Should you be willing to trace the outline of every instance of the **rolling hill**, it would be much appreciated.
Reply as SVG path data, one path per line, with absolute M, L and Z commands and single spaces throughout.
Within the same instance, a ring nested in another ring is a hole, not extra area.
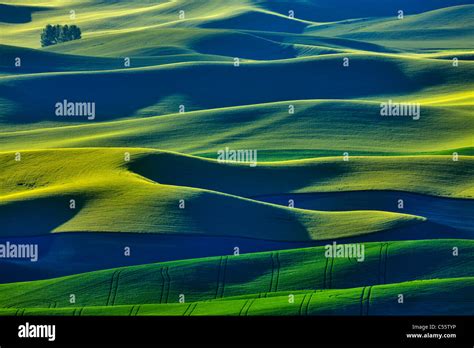
M 343 313 L 353 315 L 369 315 L 370 300 L 370 315 L 378 314 L 419 313 L 431 306 L 430 313 L 446 313 L 462 305 L 464 300 L 468 305 L 466 314 L 473 312 L 472 279 L 473 246 L 472 241 L 454 240 L 433 241 L 368 243 L 365 262 L 347 259 L 325 258 L 323 247 L 201 259 L 137 266 L 82 274 L 48 280 L 0 285 L 0 307 L 5 308 L 1 314 L 30 315 L 34 314 L 101 315 L 184 315 L 194 306 L 193 315 L 241 315 L 247 301 L 251 300 L 253 309 L 248 315 L 275 314 L 279 315 L 332 314 L 339 312 L 343 306 Z M 417 262 L 407 271 L 399 261 L 408 258 Z M 406 303 L 398 304 L 397 297 L 402 292 L 406 297 Z M 453 244 L 461 250 L 460 256 L 452 256 Z M 461 297 L 443 297 L 445 291 L 452 291 Z M 68 297 L 74 293 L 78 302 L 70 304 Z M 182 293 L 185 297 L 185 304 L 178 304 Z M 289 295 L 295 295 L 294 303 L 288 301 Z M 462 266 L 458 263 L 457 257 L 462 258 Z
M 345 69 L 342 64 L 344 56 L 332 55 L 313 58 L 299 58 L 287 61 L 253 62 L 236 67 L 231 62 L 225 63 L 183 63 L 154 67 L 106 71 L 35 74 L 0 78 L 1 103 L 3 110 L 1 118 L 3 123 L 19 124 L 45 122 L 62 122 L 54 113 L 54 105 L 62 100 L 95 102 L 97 106 L 96 119 L 102 121 L 135 116 L 154 116 L 169 113 L 176 113 L 183 104 L 188 111 L 275 102 L 285 100 L 320 99 L 345 99 L 354 98 L 365 99 L 369 96 L 387 101 L 391 99 L 414 102 L 429 97 L 433 98 L 448 90 L 452 93 L 470 93 L 470 83 L 459 84 L 463 80 L 471 81 L 473 76 L 472 62 L 466 62 L 458 67 L 452 67 L 450 62 L 433 60 L 422 61 L 384 56 L 354 54 L 350 57 L 353 68 Z M 318 76 L 316 85 L 307 75 L 308 69 Z M 161 80 L 171 81 L 167 85 L 154 83 Z M 46 90 L 47 94 L 37 95 L 35 90 Z M 79 118 L 65 118 L 63 122 L 73 122 Z M 225 75 L 226 88 L 222 88 L 222 79 Z M 29 104 L 21 103 L 24 98 L 30 100 Z M 206 75 L 204 82 L 198 77 Z M 410 71 L 404 74 L 404 68 Z M 155 86 L 152 89 L 144 86 Z
M 442 103 L 425 106 L 419 120 L 406 119 L 401 122 L 391 118 L 379 117 L 380 105 L 373 101 L 325 100 L 297 101 L 282 102 L 190 112 L 100 123 L 93 122 L 62 126 L 58 123 L 33 128 L 33 124 L 5 124 L 0 135 L 0 151 L 10 151 L 68 147 L 150 147 L 207 157 L 215 159 L 218 150 L 228 147 L 232 149 L 258 149 L 259 160 L 264 161 L 306 158 L 321 156 L 341 156 L 346 151 L 355 156 L 370 155 L 416 155 L 441 154 L 450 155 L 454 152 L 472 156 L 473 143 L 470 130 L 474 121 L 469 110 L 471 106 L 461 104 L 463 100 L 448 101 Z M 450 117 L 444 122 L 437 122 L 449 107 Z M 395 138 L 404 143 L 403 147 L 392 147 Z M 288 114 L 289 104 L 294 106 L 294 114 Z M 292 142 L 285 141 L 284 135 L 292 136 Z M 196 137 L 196 129 L 199 129 L 199 142 Z M 432 135 L 437 134 L 435 142 Z M 424 132 L 419 132 L 421 126 Z
M 24 153 L 22 161 L 15 162 L 13 153 L 1 154 L 6 163 L 3 180 L 8 183 L 1 195 L 3 235 L 32 235 L 53 232 L 71 232 L 75 231 L 179 233 L 249 237 L 255 237 L 255 230 L 269 232 L 265 235 L 259 232 L 258 238 L 270 240 L 298 240 L 325 239 L 336 236 L 342 237 L 373 232 L 422 221 L 422 218 L 400 214 L 380 212 L 327 212 L 307 211 L 263 203 L 224 193 L 191 187 L 185 184 L 172 186 L 149 180 L 125 169 L 124 154 L 132 149 L 101 150 L 85 149 L 81 150 L 54 150 Z M 236 211 L 247 219 L 248 225 L 235 225 L 232 220 Z M 25 208 L 34 212 L 24 223 L 17 220 Z M 48 165 L 44 173 L 38 170 L 45 161 Z M 141 206 L 141 213 L 129 208 L 134 206 Z M 74 209 L 70 208 L 70 199 L 74 199 L 76 205 Z M 75 157 L 76 166 L 71 166 L 70 157 Z M 185 202 L 184 209 L 180 209 L 180 200 Z M 332 232 L 325 233 L 322 225 Z M 141 216 L 148 216 L 145 221 Z M 113 210 L 109 209 L 110 205 L 114 206 Z
M 240 0 L 212 1 L 0 0 L 0 245 L 10 243 L 39 245 L 39 261 L 0 258 L 0 315 L 448 315 L 474 314 L 473 277 L 474 63 L 474 6 L 471 0 L 361 0 L 357 2 L 346 0 Z M 40 34 L 46 24 L 77 25 L 83 30 L 81 39 L 40 48 Z M 364 260 L 324 257 L 324 246 L 331 243 L 365 245 Z M 57 103 L 93 104 L 93 114 L 58 117 Z M 255 159 L 221 164 L 219 152 L 229 150 L 255 152 Z M 385 117 L 382 111 L 386 103 L 414 106 L 419 113 Z M 405 303 L 398 303 L 398 294 L 405 294 Z M 76 303 L 69 303 L 71 293 L 76 294 Z M 179 303 L 180 294 L 186 295 L 185 303 Z

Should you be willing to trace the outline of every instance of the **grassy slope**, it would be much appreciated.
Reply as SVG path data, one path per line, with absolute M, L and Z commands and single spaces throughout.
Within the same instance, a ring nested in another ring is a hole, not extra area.
M 15 152 L 6 152 L 1 154 L 1 161 L 5 170 L 1 173 L 2 177 L 9 185 L 2 186 L 1 191 L 2 197 L 29 194 L 72 184 L 82 185 L 88 182 L 93 183 L 100 180 L 105 175 L 107 179 L 118 176 L 122 181 L 129 180 L 151 184 L 155 182 L 166 185 L 198 188 L 242 196 L 289 193 L 367 190 L 396 190 L 407 191 L 458 198 L 468 198 L 473 196 L 469 178 L 473 167 L 472 158 L 461 156 L 459 161 L 455 162 L 448 156 L 380 157 L 356 157 L 346 162 L 339 158 L 330 158 L 262 164 L 253 168 L 247 165 L 220 164 L 215 161 L 154 150 L 125 148 L 121 149 L 72 149 L 33 151 L 22 152 L 22 158 L 20 162 L 15 161 Z M 211 171 L 225 179 L 217 182 L 204 174 Z M 131 162 L 124 162 L 124 152 L 131 153 Z M 185 172 L 174 171 L 175 167 L 187 168 Z M 69 160 L 70 156 L 74 156 L 74 161 Z M 455 182 L 448 185 L 450 180 Z
M 130 165 L 132 170 L 157 182 L 174 185 L 197 187 L 244 196 L 289 192 L 316 192 L 374 190 L 396 190 L 407 191 L 458 198 L 472 198 L 473 194 L 470 176 L 472 171 L 473 159 L 467 156 L 454 163 L 450 156 L 376 157 L 357 157 L 345 162 L 342 157 L 268 163 L 252 168 L 247 165 L 223 165 L 215 161 L 205 160 L 189 156 L 180 156 L 172 153 L 156 152 L 140 156 Z M 203 174 L 211 172 L 224 180 L 217 181 Z M 190 169 L 182 172 L 173 171 L 177 167 Z
M 137 316 L 156 315 L 167 316 L 238 316 L 271 315 L 275 316 L 286 315 L 351 315 L 356 316 L 379 315 L 447 315 L 454 313 L 462 315 L 470 315 L 474 314 L 474 308 L 471 294 L 474 288 L 474 277 L 469 278 L 420 281 L 384 285 L 380 285 L 342 290 L 332 290 L 304 292 L 288 292 L 265 298 L 254 297 L 178 304 L 148 304 L 109 306 L 61 308 L 14 308 L 0 309 L 0 315 L 39 316 L 43 315 L 80 316 Z M 400 293 L 405 295 L 404 304 L 399 304 L 397 300 Z M 294 302 L 288 301 L 291 294 L 294 298 Z M 47 307 L 48 302 L 42 302 Z
M 265 313 L 279 314 L 279 308 L 288 298 L 288 294 L 306 294 L 310 290 L 326 290 L 314 293 L 314 301 L 318 303 L 313 314 L 327 314 L 326 310 L 334 311 L 337 306 L 355 306 L 354 300 L 360 306 L 361 287 L 372 288 L 371 313 L 386 314 L 397 311 L 396 304 L 397 289 L 405 294 L 408 308 L 398 309 L 404 313 L 420 309 L 419 305 L 441 302 L 443 306 L 449 305 L 458 306 L 462 304 L 461 298 L 469 305 L 469 295 L 472 284 L 473 242 L 457 240 L 375 243 L 366 243 L 366 260 L 360 263 L 349 259 L 325 259 L 323 247 L 260 253 L 236 256 L 228 256 L 153 264 L 93 272 L 47 280 L 0 285 L 0 307 L 24 308 L 29 307 L 44 308 L 53 307 L 89 307 L 177 303 L 180 294 L 185 294 L 187 302 L 205 301 L 219 299 L 217 303 L 201 303 L 196 314 L 215 314 L 212 306 L 220 306 L 218 314 L 235 314 L 231 300 L 272 297 L 278 303 L 266 302 L 268 306 Z M 84 313 L 127 315 L 126 307 L 108 308 L 86 308 Z M 171 305 L 153 307 L 154 314 L 180 314 L 169 310 L 186 308 Z M 459 293 L 458 302 L 452 297 L 440 297 L 447 290 Z M 69 293 L 76 294 L 77 304 L 69 304 Z M 452 246 L 458 246 L 461 256 L 452 256 Z M 377 307 L 377 302 L 383 302 L 384 306 Z M 352 308 L 350 314 L 359 314 Z M 331 291 L 326 289 L 340 289 Z
M 27 90 L 49 90 L 51 95 L 69 98 L 94 99 L 98 105 L 98 121 L 106 121 L 121 117 L 169 114 L 168 118 L 103 125 L 90 124 L 81 128 L 54 131 L 0 134 L 2 150 L 14 150 L 34 144 L 37 148 L 52 147 L 116 146 L 151 147 L 202 155 L 209 157 L 219 148 L 226 146 L 256 148 L 268 159 L 277 160 L 339 154 L 350 146 L 352 154 L 445 154 L 455 151 L 470 155 L 473 141 L 470 131 L 472 123 L 471 65 L 465 62 L 455 69 L 449 61 L 436 61 L 433 54 L 410 56 L 361 53 L 365 50 L 381 51 L 365 42 L 345 42 L 341 39 L 317 36 L 222 29 L 179 28 L 178 23 L 171 21 L 173 27 L 154 29 L 146 25 L 122 30 L 100 31 L 95 20 L 86 16 L 81 20 L 94 22 L 94 34 L 81 40 L 51 47 L 53 51 L 98 56 L 144 55 L 153 57 L 132 59 L 135 67 L 153 64 L 170 64 L 177 61 L 202 60 L 228 60 L 230 66 L 233 57 L 248 54 L 254 59 L 287 58 L 317 54 L 329 49 L 335 53 L 344 51 L 351 59 L 352 68 L 346 70 L 339 68 L 342 56 L 294 59 L 275 64 L 246 62 L 237 72 L 219 65 L 189 66 L 174 65 L 158 70 L 128 70 L 119 74 L 59 76 L 55 74 L 41 75 L 39 83 L 35 77 L 3 79 L 4 97 L 1 101 L 3 128 L 8 131 L 67 124 L 52 115 L 51 107 L 57 100 L 38 99 Z M 422 102 L 422 118 L 418 123 L 406 119 L 378 118 L 378 103 L 389 98 L 399 101 Z M 458 24 L 470 6 L 462 6 L 437 10 L 407 18 L 403 25 L 424 28 L 433 16 L 445 18 L 441 23 L 445 26 L 454 18 Z M 218 99 L 197 93 L 194 83 L 205 68 L 210 86 L 198 87 L 218 93 L 214 86 L 222 87 L 211 76 L 229 76 L 225 92 Z M 157 12 L 165 22 L 174 10 L 183 4 L 178 2 L 140 9 L 145 18 Z M 143 74 L 157 80 L 164 78 L 184 82 L 190 89 L 184 91 L 182 85 L 145 91 L 140 88 L 151 83 Z M 86 61 L 85 56 L 49 56 L 45 53 L 32 51 L 24 54 L 48 60 L 70 60 L 70 70 Z M 88 66 L 98 69 L 119 67 L 121 60 L 91 57 Z M 249 14 L 248 4 L 233 2 L 230 10 L 216 15 L 227 20 L 236 14 Z M 190 110 L 229 106 L 228 110 L 209 110 L 180 117 L 174 113 L 181 102 Z M 343 28 L 357 26 L 365 28 L 371 23 L 355 21 L 341 26 L 338 22 L 316 26 L 318 31 Z M 318 85 L 324 85 L 324 89 L 315 88 L 313 81 L 298 76 L 299 72 L 309 70 L 318 76 Z M 363 102 L 347 100 L 291 101 L 296 98 L 366 98 Z M 264 85 L 270 75 L 274 87 L 275 71 L 280 75 L 282 92 Z M 108 8 L 103 2 L 96 4 L 76 2 L 78 6 L 88 11 Z M 123 10 L 129 5 L 121 3 L 107 18 L 129 16 Z M 34 63 L 33 71 L 61 70 L 61 66 L 54 68 Z M 393 26 L 393 20 L 376 18 L 374 26 Z M 297 104 L 296 114 L 291 116 L 284 111 L 289 103 Z M 269 15 L 272 4 L 258 3 L 261 12 Z M 391 145 L 395 137 L 405 145 L 399 151 Z M 202 141 L 194 141 L 196 125 L 202 130 Z M 452 115 L 447 121 L 438 122 L 448 107 Z M 423 4 L 404 4 L 416 12 L 423 8 Z M 32 99 L 31 106 L 21 105 L 16 98 Z M 347 81 L 367 81 L 363 87 L 358 83 L 348 89 Z M 269 104 L 234 108 L 235 104 L 263 103 Z M 282 144 L 283 134 L 295 140 Z M 233 90 L 244 84 L 255 88 Z M 317 14 L 320 8 L 316 5 L 309 13 Z M 106 92 L 105 86 L 113 85 L 115 90 Z M 272 95 L 262 95 L 261 90 L 270 90 Z M 202 4 L 191 7 L 199 13 Z M 42 17 L 38 18 L 28 25 L 37 25 Z M 11 57 L 15 50 L 10 47 L 7 51 Z M 254 76 L 264 83 L 254 84 Z M 369 88 L 377 85 L 377 95 Z M 131 98 L 135 102 L 120 103 Z M 340 78 L 334 78 L 334 74 L 342 74 Z M 291 83 L 296 79 L 305 83 Z M 290 100 L 280 104 L 271 102 Z M 132 89 L 137 95 L 129 96 Z M 239 94 L 239 101 L 232 98 Z
M 237 57 L 249 59 L 260 59 L 264 60 L 293 58 L 299 55 L 298 46 L 268 39 L 253 33 L 248 33 L 236 30 L 224 30 L 197 28 L 190 30 L 186 28 L 172 28 L 146 29 L 134 32 L 132 41 L 130 34 L 126 32 L 112 33 L 88 38 L 75 42 L 69 42 L 59 46 L 51 46 L 45 50 L 66 53 L 78 53 L 93 56 L 160 56 L 174 52 L 208 54 L 230 57 Z M 339 52 L 335 49 L 325 48 L 331 52 Z
M 0 151 L 70 147 L 150 147 L 206 156 L 211 158 L 215 157 L 218 150 L 227 147 L 234 149 L 258 149 L 260 161 L 310 157 L 322 155 L 339 155 L 348 150 L 352 155 L 381 154 L 449 154 L 454 151 L 471 155 L 474 144 L 471 130 L 474 126 L 474 119 L 471 115 L 472 106 L 462 104 L 463 100 L 453 100 L 456 105 L 448 106 L 451 101 L 447 99 L 441 105 L 435 104 L 423 106 L 420 119 L 381 117 L 379 103 L 368 101 L 326 101 L 322 100 L 282 102 L 175 114 L 145 118 L 98 123 L 92 122 L 80 125 L 21 130 L 23 126 L 6 125 L 4 132 L 0 132 Z M 449 108 L 450 117 L 443 122 L 439 122 Z M 393 147 L 394 139 L 402 143 L 404 147 Z M 289 104 L 295 107 L 294 115 L 288 113 Z M 291 137 L 292 141 L 288 142 L 286 137 Z
M 112 32 L 103 34 L 44 48 L 44 50 L 61 53 L 97 56 L 159 56 L 176 52 L 195 52 L 201 54 L 211 54 L 229 57 L 238 57 L 246 59 L 265 60 L 292 58 L 303 56 L 340 53 L 345 52 L 350 53 L 355 50 L 373 52 L 398 52 L 381 45 L 346 38 L 330 37 L 296 33 L 285 33 L 249 30 L 201 28 L 174 27 L 149 28 L 133 31 L 133 41 L 130 33 L 126 31 Z
M 430 1 L 410 0 L 384 1 L 383 3 L 377 0 L 359 0 L 356 6 L 352 0 L 336 0 L 330 1 L 312 0 L 314 1 L 298 0 L 294 1 L 288 0 L 284 0 L 276 2 L 271 0 L 258 0 L 257 5 L 262 8 L 276 12 L 286 14 L 289 9 L 294 9 L 296 17 L 309 20 L 321 22 L 339 22 L 343 24 L 355 19 L 371 17 L 387 17 L 394 16 L 399 9 L 403 9 L 406 14 L 416 14 L 441 8 L 465 4 L 469 4 L 470 0 L 434 0 Z
M 134 171 L 144 166 L 148 175 L 152 157 L 142 157 L 151 151 L 127 149 L 94 149 L 37 151 L 25 152 L 20 162 L 14 161 L 14 153 L 1 153 L 5 169 L 1 174 L 6 185 L 2 188 L 1 195 L 3 235 L 27 235 L 32 233 L 33 225 L 36 234 L 67 231 L 142 232 L 167 233 L 193 233 L 213 235 L 239 236 L 275 240 L 296 240 L 324 239 L 364 234 L 404 226 L 409 223 L 419 223 L 422 218 L 402 214 L 379 212 L 323 212 L 294 209 L 259 202 L 214 191 L 192 188 L 187 185 L 163 185 L 139 176 L 133 171 L 127 171 L 123 153 L 130 152 L 135 162 Z M 17 221 L 25 208 L 29 209 L 33 220 Z M 76 209 L 70 210 L 68 201 L 73 197 L 77 203 Z M 186 210 L 178 209 L 180 199 L 186 200 Z M 156 162 L 156 169 L 170 165 L 173 169 L 175 163 L 164 164 Z M 238 224 L 234 223 L 235 218 L 242 221 Z M 204 166 L 209 162 L 202 160 Z M 43 219 L 46 214 L 50 219 Z
M 49 73 L 0 78 L 0 88 L 3 92 L 0 101 L 2 108 L 0 119 L 3 124 L 13 124 L 17 127 L 37 126 L 41 121 L 44 125 L 82 121 L 75 118 L 59 118 L 54 115 L 54 105 L 60 100 L 67 99 L 71 101 L 95 101 L 97 111 L 95 122 L 134 116 L 154 116 L 177 112 L 180 104 L 185 105 L 188 111 L 302 99 L 364 99 L 387 100 L 434 103 L 439 99 L 446 98 L 446 93 L 465 99 L 465 108 L 472 108 L 472 98 L 473 62 L 467 61 L 455 68 L 447 60 L 431 60 L 375 54 L 349 54 L 352 66 L 346 70 L 342 65 L 343 56 L 333 55 L 266 62 L 246 62 L 236 69 L 229 58 L 229 63 L 192 63 L 172 64 L 154 68 L 143 68 L 90 72 Z M 318 83 L 308 77 L 308 70 L 318 76 Z M 173 81 L 167 85 L 155 84 L 160 80 Z M 36 90 L 46 90 L 47 94 L 37 95 Z M 29 104 L 21 103 L 24 98 L 30 100 Z M 204 81 L 200 78 L 204 73 L 207 77 Z
M 2 2 L 13 5 L 36 5 L 41 6 L 48 11 L 32 11 L 32 20 L 12 27 L 3 23 L 0 27 L 5 34 L 2 43 L 20 42 L 29 47 L 39 47 L 38 38 L 40 30 L 46 23 L 76 24 L 83 28 L 86 36 L 102 35 L 110 32 L 139 30 L 145 28 L 149 29 L 158 26 L 212 26 L 222 28 L 231 28 L 236 26 L 240 29 L 261 29 L 264 23 L 264 29 L 287 32 L 302 31 L 307 26 L 349 18 L 368 17 L 395 16 L 397 11 L 401 7 L 409 14 L 456 5 L 467 4 L 469 0 L 434 1 L 429 4 L 419 1 L 406 1 L 381 5 L 373 0 L 364 1 L 356 7 L 346 0 L 340 0 L 329 4 L 317 2 L 311 3 L 303 1 L 291 2 L 285 1 L 281 2 L 232 0 L 226 1 L 226 7 L 218 7 L 202 1 L 191 2 L 182 0 L 170 2 L 164 1 L 150 3 L 146 1 L 118 2 L 76 0 L 72 1 L 49 1 L 45 2 L 6 0 Z M 295 10 L 297 19 L 292 21 L 286 17 L 289 9 Z M 186 20 L 179 20 L 178 14 L 180 10 L 186 10 Z M 68 16 L 70 8 L 76 10 L 76 19 L 72 20 Z M 17 10 L 18 17 L 24 17 L 23 11 Z
M 0 45 L 0 76 L 5 76 L 19 74 L 28 74 L 49 72 L 74 71 L 91 71 L 120 69 L 124 69 L 124 58 L 120 56 L 110 57 L 99 57 L 58 53 L 14 46 Z M 154 66 L 164 64 L 169 64 L 177 62 L 200 61 L 218 61 L 225 60 L 225 58 L 213 55 L 199 54 L 192 52 L 171 52 L 163 52 L 163 56 L 158 56 L 136 57 L 131 60 L 131 66 L 138 67 Z M 21 68 L 14 67 L 15 57 L 21 57 Z
M 185 9 L 187 18 L 222 16 L 247 8 L 246 1 L 238 0 L 228 0 L 224 9 L 202 1 L 192 2 L 180 0 L 171 2 L 162 0 L 152 2 L 146 1 L 121 2 L 77 0 L 70 0 L 66 1 L 49 1 L 39 4 L 37 0 L 29 3 L 43 6 L 48 11 L 34 12 L 32 21 L 12 27 L 1 23 L 0 28 L 5 34 L 0 43 L 11 44 L 21 42 L 28 47 L 39 47 L 39 42 L 38 38 L 42 28 L 48 23 L 69 24 L 75 24 L 81 27 L 86 34 L 84 36 L 101 34 L 119 30 L 130 31 L 142 29 L 179 21 L 178 13 L 181 9 Z M 76 19 L 71 19 L 68 13 L 72 8 L 76 13 Z M 8 0 L 2 2 L 13 3 Z M 28 3 L 22 0 L 22 4 Z M 14 5 L 19 3 L 15 0 Z
M 472 48 L 472 41 L 474 37 L 474 26 L 470 20 L 474 13 L 474 4 L 439 9 L 415 15 L 407 13 L 405 18 L 401 20 L 396 17 L 397 13 L 393 13 L 392 18 L 382 19 L 369 19 L 362 21 L 356 21 L 341 26 L 336 23 L 332 24 L 311 27 L 308 32 L 315 35 L 325 35 L 329 36 L 336 35 L 341 37 L 372 42 L 394 48 L 403 48 L 415 51 L 420 51 L 428 49 L 432 50 L 464 49 Z

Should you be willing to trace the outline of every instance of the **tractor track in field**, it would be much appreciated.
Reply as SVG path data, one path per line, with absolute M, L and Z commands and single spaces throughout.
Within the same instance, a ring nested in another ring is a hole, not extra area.
M 278 287 L 280 274 L 281 266 L 279 258 L 279 252 L 276 252 L 275 256 L 276 258 L 277 268 L 276 279 L 275 288 L 275 292 L 279 291 L 278 290 Z
M 186 316 L 186 314 L 189 309 L 192 305 L 194 303 L 189 303 L 186 308 L 182 315 L 182 316 Z
M 239 312 L 239 316 L 248 316 L 249 311 L 251 306 L 252 306 L 256 299 L 254 298 L 252 299 L 247 299 L 242 307 Z
M 370 299 L 372 288 L 374 286 L 369 286 L 368 291 L 366 302 L 366 314 L 364 315 L 368 316 L 369 315 Z
M 374 286 L 364 286 L 361 293 L 360 300 L 360 316 L 367 316 L 369 313 L 370 299 L 372 288 Z
M 191 315 L 197 306 L 199 304 L 195 303 L 190 303 L 189 306 L 188 306 L 183 314 L 183 316 L 191 316 Z
M 326 285 L 327 277 L 327 268 L 329 260 L 327 257 L 326 259 L 324 271 L 323 282 L 323 289 L 327 289 L 327 283 Z
M 218 297 L 219 292 L 220 278 L 222 263 L 223 256 L 221 256 L 219 260 L 219 262 L 217 274 L 216 288 L 215 299 L 219 298 Z
M 378 278 L 378 283 L 381 284 L 386 284 L 386 270 L 387 266 L 388 248 L 389 243 L 382 243 L 380 244 L 379 257 Z
M 137 305 L 134 313 L 132 313 L 132 316 L 137 316 L 139 311 L 140 311 L 141 307 L 141 305 Z
M 81 316 L 82 310 L 83 312 L 84 307 L 78 307 L 74 308 L 72 315 L 73 316 Z
M 162 279 L 162 285 L 160 299 L 160 304 L 163 303 L 168 303 L 169 294 L 170 288 L 170 278 L 169 273 L 168 271 L 169 267 L 165 266 L 161 268 L 160 272 Z
M 169 267 L 166 267 L 166 271 L 165 273 L 167 277 L 167 292 L 166 303 L 168 303 L 170 291 L 170 287 L 171 281 L 169 274 Z
M 328 289 L 332 289 L 332 279 L 333 271 L 334 261 L 335 257 L 332 257 L 331 259 L 331 263 L 329 273 L 329 285 Z
M 107 301 L 107 306 L 111 306 L 115 305 L 115 302 L 118 290 L 119 280 L 120 275 L 122 271 L 123 270 L 118 270 L 114 272 L 112 276 L 111 281 L 108 298 Z
M 109 306 L 111 295 L 113 287 L 114 279 L 115 279 L 115 275 L 117 272 L 118 271 L 114 271 L 111 278 L 110 283 L 108 295 L 106 303 L 106 306 Z
M 362 289 L 360 297 L 360 316 L 364 315 L 363 314 L 363 300 L 366 287 L 364 286 Z
M 305 316 L 308 316 L 308 313 L 311 300 L 314 294 L 314 290 L 309 296 L 308 300 L 305 307 Z
M 256 299 L 254 298 L 255 299 L 251 299 L 248 303 L 247 307 L 245 311 L 245 314 L 243 315 L 248 316 L 249 311 L 251 306 L 252 306 Z
M 305 302 L 305 300 L 307 296 L 307 294 L 305 293 L 301 302 L 300 305 L 298 313 L 301 317 L 302 314 L 302 309 Z
M 248 298 L 243 305 L 239 312 L 239 316 L 241 316 L 243 311 L 245 308 L 247 304 L 250 300 Z
M 272 266 L 271 275 L 270 279 L 269 292 L 272 292 L 273 285 L 274 271 L 275 266 L 274 265 L 273 253 L 274 252 L 270 253 L 271 262 Z
M 217 281 L 216 294 L 215 298 L 221 298 L 224 296 L 225 280 L 226 273 L 227 269 L 228 256 L 221 256 L 219 263 L 218 274 Z
M 163 266 L 160 270 L 160 273 L 162 280 L 161 292 L 160 297 L 160 304 L 163 303 L 163 297 L 165 286 L 165 279 L 163 273 Z
M 277 292 L 278 290 L 278 285 L 280 273 L 280 268 L 279 253 L 277 252 L 273 253 L 273 252 L 269 255 L 271 256 L 272 264 L 272 270 L 270 282 L 270 287 L 269 292 Z
M 132 316 L 132 314 L 135 308 L 135 305 L 132 305 L 132 306 L 128 315 L 128 316 Z

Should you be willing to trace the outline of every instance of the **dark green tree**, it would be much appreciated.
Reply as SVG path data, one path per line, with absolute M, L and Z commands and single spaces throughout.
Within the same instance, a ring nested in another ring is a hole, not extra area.
M 75 25 L 71 25 L 70 29 L 71 39 L 72 40 L 74 40 L 81 39 L 81 35 L 82 35 L 80 28 Z
M 60 27 L 57 41 L 58 43 L 70 41 L 71 40 L 70 35 L 70 29 L 68 25 L 63 25 L 65 26 Z
M 53 44 L 55 44 L 59 43 L 59 39 L 61 32 L 61 25 L 54 25 L 53 28 L 54 41 Z
M 52 45 L 56 42 L 55 41 L 54 29 L 52 25 L 48 24 L 43 30 L 41 34 L 41 43 L 42 47 L 44 47 Z

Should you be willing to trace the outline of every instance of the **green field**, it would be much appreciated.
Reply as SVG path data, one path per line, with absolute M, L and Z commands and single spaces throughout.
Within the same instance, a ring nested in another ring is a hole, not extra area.
M 5 274 L 0 276 L 0 315 L 473 315 L 474 257 L 472 218 L 474 191 L 474 5 L 468 0 L 386 2 L 363 0 L 355 8 L 349 0 L 322 1 L 219 0 L 131 1 L 81 0 L 0 0 L 0 242 L 41 243 L 38 264 L 0 259 Z M 40 34 L 46 24 L 78 25 L 83 38 L 42 48 Z M 324 257 L 324 244 L 364 244 L 366 259 Z M 98 234 L 114 236 L 117 250 L 89 256 L 94 267 L 81 265 L 84 249 L 95 242 Z M 64 101 L 95 104 L 94 117 L 57 117 L 55 105 Z M 220 163 L 218 153 L 224 149 L 257 151 L 257 163 Z M 141 236 L 152 236 L 156 250 L 127 260 L 121 251 Z M 419 116 L 383 117 L 381 104 L 389 102 L 419 105 Z M 259 252 L 232 254 L 241 241 L 260 243 Z M 206 250 L 194 250 L 195 238 L 211 238 Z M 160 252 L 175 248 L 175 255 L 163 261 Z M 66 234 L 75 242 L 63 245 L 58 240 Z M 355 201 L 365 191 L 370 198 L 363 202 Z M 398 303 L 398 295 L 403 294 L 406 302 Z M 54 268 L 55 276 L 45 277 Z
M 474 266 L 473 241 L 461 240 L 423 241 L 411 242 L 367 243 L 364 263 L 349 259 L 326 258 L 322 247 L 234 256 L 228 256 L 136 266 L 81 274 L 48 280 L 0 285 L 0 304 L 4 309 L 2 314 L 33 315 L 44 314 L 73 315 L 192 315 L 210 315 L 254 315 L 269 314 L 276 315 L 339 314 L 360 315 L 364 315 L 371 314 L 391 314 L 422 313 L 429 307 L 429 314 L 443 314 L 455 310 L 468 314 L 474 312 L 474 302 L 469 299 L 474 285 L 470 270 Z M 450 253 L 453 245 L 458 247 L 462 254 L 458 259 Z M 414 266 L 407 271 L 402 264 L 407 261 L 415 261 Z M 399 293 L 406 295 L 404 303 L 397 303 Z M 76 302 L 72 304 L 68 301 L 70 294 L 75 294 Z M 179 303 L 180 295 L 184 295 L 184 303 Z M 294 302 L 288 300 L 290 295 L 294 295 Z M 199 279 L 199 283 L 188 280 Z

